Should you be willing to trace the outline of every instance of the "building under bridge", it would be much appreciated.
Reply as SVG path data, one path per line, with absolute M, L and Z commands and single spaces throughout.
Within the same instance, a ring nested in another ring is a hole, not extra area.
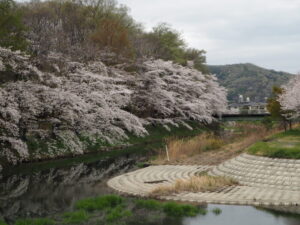
M 233 103 L 228 105 L 228 110 L 227 114 L 269 114 L 268 110 L 267 109 L 267 103 L 255 102 L 246 102 L 242 103 Z
M 239 102 L 237 103 L 230 103 L 228 106 L 228 110 L 226 114 L 240 114 L 247 115 L 247 114 L 251 115 L 262 114 L 269 114 L 268 110 L 267 109 L 267 103 L 265 102 L 256 102 L 250 101 L 250 99 L 248 96 L 245 101 L 244 98 L 241 94 L 239 97 Z

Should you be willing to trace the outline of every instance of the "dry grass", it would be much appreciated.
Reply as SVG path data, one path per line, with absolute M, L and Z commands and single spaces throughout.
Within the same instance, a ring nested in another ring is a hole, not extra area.
M 179 139 L 174 138 L 166 140 L 166 145 L 168 149 L 170 160 L 171 161 L 175 160 L 179 158 L 183 158 L 198 154 L 204 151 L 213 150 L 220 148 L 224 145 L 224 141 L 210 133 L 204 133 L 191 138 Z M 161 150 L 161 151 L 159 155 L 159 160 L 163 160 L 166 156 L 165 150 Z
M 205 164 L 214 165 L 238 155 L 248 147 L 258 141 L 260 141 L 282 131 L 282 129 L 276 127 L 270 130 L 266 129 L 262 124 L 252 123 L 251 122 L 247 123 L 237 123 L 233 126 L 228 128 L 233 130 L 227 132 L 225 136 L 218 137 L 210 133 L 206 133 L 187 139 L 170 139 L 165 142 L 168 148 L 170 161 L 166 161 L 166 153 L 165 149 L 160 150 L 157 158 L 151 163 L 157 164 L 174 163 L 178 164 L 182 163 L 187 164 Z
M 282 131 L 283 130 L 278 127 L 274 128 L 270 130 L 269 130 L 264 127 L 260 125 L 251 125 L 251 124 L 246 127 L 244 127 L 244 130 L 246 130 L 243 135 L 240 136 L 225 146 L 225 148 L 229 148 L 228 147 L 232 149 L 243 150 L 245 149 L 254 143 L 268 138 L 269 137 Z
M 182 192 L 199 192 L 216 191 L 224 187 L 237 185 L 238 183 L 232 179 L 231 178 L 223 177 L 217 177 L 206 175 L 203 175 L 199 176 L 194 176 L 187 180 L 178 180 L 172 185 L 163 185 L 158 187 L 154 189 L 151 193 L 152 196 L 164 196 Z

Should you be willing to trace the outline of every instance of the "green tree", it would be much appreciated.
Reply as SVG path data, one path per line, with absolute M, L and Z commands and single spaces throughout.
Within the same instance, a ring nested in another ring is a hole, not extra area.
M 194 65 L 194 68 L 200 71 L 205 74 L 209 73 L 208 67 L 207 67 L 205 63 L 206 63 L 206 58 L 205 53 L 207 53 L 203 50 L 199 50 L 194 48 L 189 48 L 185 50 L 185 56 L 186 60 L 193 61 Z
M 285 130 L 287 130 L 287 126 L 289 123 L 291 129 L 292 126 L 291 121 L 287 119 L 286 118 L 284 115 L 286 112 L 287 111 L 283 110 L 279 101 L 280 94 L 281 95 L 282 95 L 284 90 L 282 88 L 275 86 L 274 85 L 272 92 L 272 97 L 270 97 L 267 101 L 267 108 L 270 113 L 272 118 L 276 120 L 282 121 Z
M 177 63 L 182 64 L 186 64 L 185 54 L 184 51 L 185 43 L 181 37 L 179 32 L 178 32 L 165 23 L 162 23 L 157 26 L 153 28 L 153 31 L 149 33 L 149 37 L 152 42 L 153 42 L 154 46 L 154 55 L 156 58 L 160 58 L 164 60 L 170 60 Z
M 25 50 L 27 45 L 25 36 L 24 35 L 26 29 L 25 28 L 24 24 L 22 22 L 22 14 L 16 3 L 12 0 L 0 0 L 0 46 L 5 47 L 10 47 L 14 50 Z
M 162 23 L 153 28 L 152 32 L 146 34 L 144 38 L 144 46 L 146 45 L 150 51 L 150 56 L 155 58 L 159 58 L 165 60 L 170 60 L 181 65 L 186 66 L 189 60 L 193 62 L 193 67 L 198 70 L 206 74 L 208 73 L 208 69 L 205 64 L 206 62 L 205 51 L 192 48 L 186 48 L 186 44 L 182 38 L 180 33 L 172 28 L 166 23 Z

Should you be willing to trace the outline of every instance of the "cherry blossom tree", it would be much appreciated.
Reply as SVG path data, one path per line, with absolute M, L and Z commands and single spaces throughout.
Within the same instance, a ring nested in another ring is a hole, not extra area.
M 81 138 L 88 138 L 90 142 L 103 141 L 101 142 L 114 143 L 127 138 L 127 133 L 132 133 L 138 136 L 142 136 L 148 134 L 138 117 L 122 109 L 129 102 L 131 92 L 126 85 L 126 77 L 115 72 L 108 75 L 108 68 L 100 62 L 85 65 L 77 62 L 65 62 L 64 68 L 57 68 L 57 73 L 42 72 L 28 61 L 28 57 L 18 52 L 14 52 L 4 49 L 0 49 L 1 55 L 1 72 L 5 73 L 8 67 L 11 72 L 18 75 L 20 79 L 15 82 L 6 82 L 0 89 L 0 154 L 10 162 L 15 163 L 19 160 L 26 160 L 30 157 L 35 158 L 50 158 L 66 154 L 82 154 L 86 146 L 82 143 Z M 38 150 L 31 153 L 28 143 L 33 138 L 49 142 L 45 147 L 47 151 Z M 32 73 L 39 75 L 37 79 L 29 79 Z M 68 71 L 62 76 L 60 75 L 62 70 Z M 23 64 L 17 61 L 24 58 Z M 58 145 L 63 146 L 64 150 L 60 150 Z
M 280 103 L 282 107 L 286 112 L 285 114 L 286 118 L 291 119 L 299 118 L 300 116 L 300 75 L 297 75 L 291 80 L 290 81 L 287 85 L 283 86 L 284 90 L 283 93 L 280 98 Z
M 223 112 L 226 108 L 226 90 L 219 86 L 216 79 L 213 75 L 205 75 L 196 70 L 160 60 L 147 61 L 139 65 L 140 70 L 134 74 L 125 71 L 121 65 L 107 67 L 100 61 L 84 63 L 71 61 L 67 56 L 51 53 L 46 58 L 47 64 L 47 70 L 43 70 L 39 62 L 20 52 L 14 52 L 8 49 L 0 48 L 0 74 L 7 78 L 0 88 L 0 157 L 10 163 L 15 163 L 32 159 L 52 158 L 69 154 L 83 154 L 90 144 L 114 144 L 123 143 L 128 138 L 128 134 L 143 136 L 148 134 L 145 126 L 150 123 L 171 124 L 175 125 L 182 124 L 189 120 L 193 120 L 208 124 L 214 120 L 213 116 Z M 11 75 L 15 79 L 8 79 Z
M 169 61 L 157 60 L 153 61 L 148 61 L 144 63 L 146 67 L 146 72 L 142 74 L 138 79 L 136 89 L 132 96 L 131 103 L 133 112 L 139 116 L 149 120 L 156 119 L 165 120 L 169 121 L 171 118 L 174 122 L 178 121 L 193 120 L 209 123 L 213 121 L 213 116 L 223 112 L 226 110 L 226 91 L 224 88 L 220 87 L 214 75 L 204 75 L 197 70 L 175 64 Z

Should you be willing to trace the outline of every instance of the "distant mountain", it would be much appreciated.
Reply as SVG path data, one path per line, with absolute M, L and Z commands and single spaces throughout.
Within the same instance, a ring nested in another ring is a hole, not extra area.
M 251 101 L 264 101 L 265 97 L 269 97 L 272 92 L 272 87 L 275 85 L 279 86 L 287 82 L 293 75 L 289 73 L 266 69 L 253 64 L 248 63 L 244 64 L 220 65 L 212 65 L 208 66 L 210 73 L 214 74 L 218 77 L 219 81 L 222 85 L 228 89 L 228 101 L 235 101 L 239 98 L 237 97 L 242 94 L 244 98 L 249 97 Z

